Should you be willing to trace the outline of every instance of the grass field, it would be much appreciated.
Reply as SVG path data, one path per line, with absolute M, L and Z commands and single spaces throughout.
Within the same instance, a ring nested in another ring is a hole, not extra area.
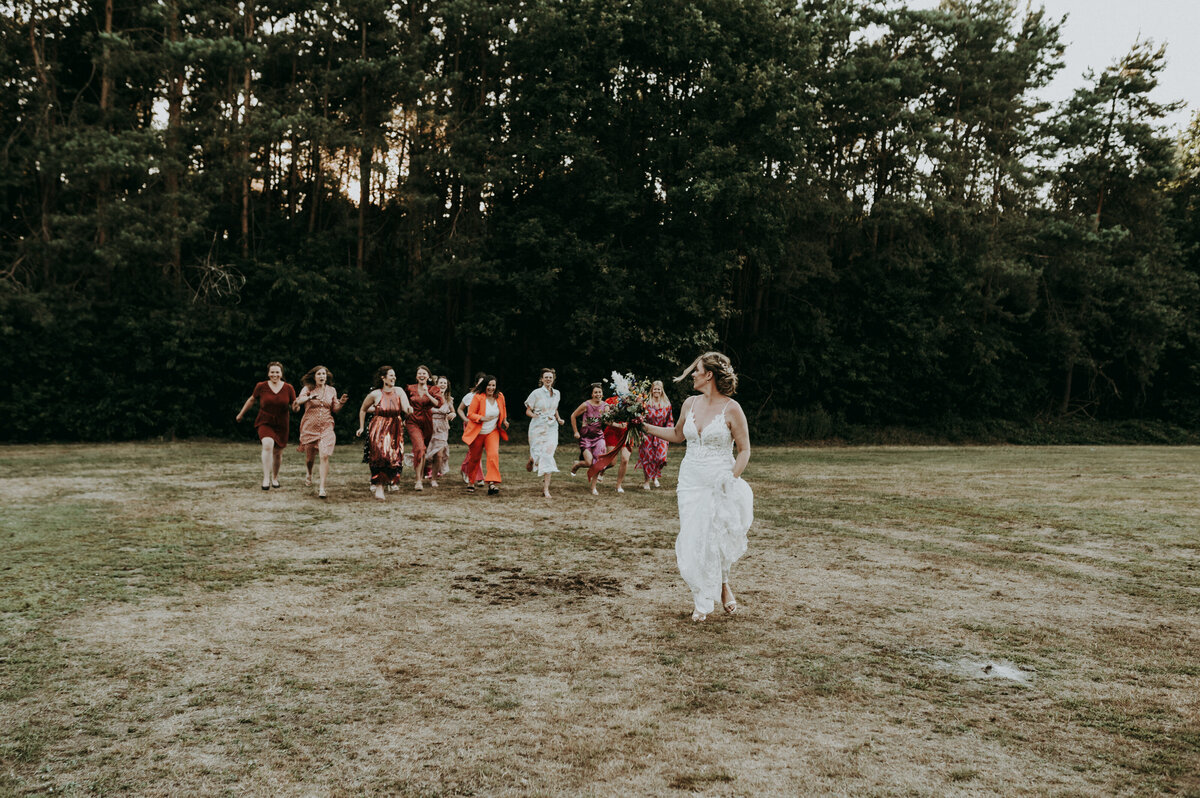
M 465 494 L 457 480 L 418 495 L 408 486 L 381 504 L 370 498 L 356 446 L 338 448 L 327 503 L 301 487 L 301 457 L 288 450 L 280 491 L 260 492 L 257 447 L 245 443 L 0 447 L 0 793 L 182 795 L 801 795 L 1200 795 L 1200 450 L 1193 448 L 962 448 L 756 449 L 746 476 L 756 491 L 756 520 L 734 580 L 743 610 L 696 625 L 674 561 L 676 448 L 661 491 L 588 494 L 582 480 L 556 479 L 548 503 L 515 445 L 503 450 L 505 490 L 498 498 Z

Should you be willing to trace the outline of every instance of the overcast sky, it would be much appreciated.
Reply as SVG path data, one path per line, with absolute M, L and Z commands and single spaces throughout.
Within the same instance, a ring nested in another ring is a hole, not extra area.
M 1101 70 L 1126 53 L 1139 38 L 1167 44 L 1167 67 L 1161 75 L 1155 98 L 1161 102 L 1181 99 L 1189 105 L 1170 120 L 1176 129 L 1181 129 L 1200 108 L 1200 0 L 1033 0 L 1033 7 L 1044 6 L 1049 16 L 1057 17 L 1067 16 L 1063 37 L 1066 45 L 1065 65 L 1047 91 L 1046 98 L 1055 101 L 1066 99 L 1077 88 L 1084 84 L 1082 76 L 1089 68 Z M 909 0 L 908 6 L 916 8 L 936 7 L 940 0 Z

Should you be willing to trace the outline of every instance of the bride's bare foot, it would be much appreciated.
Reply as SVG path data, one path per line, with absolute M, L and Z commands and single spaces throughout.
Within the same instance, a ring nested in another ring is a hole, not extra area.
M 698 611 L 694 611 L 691 617 L 691 620 L 696 623 L 702 622 L 706 619 L 706 615 Z

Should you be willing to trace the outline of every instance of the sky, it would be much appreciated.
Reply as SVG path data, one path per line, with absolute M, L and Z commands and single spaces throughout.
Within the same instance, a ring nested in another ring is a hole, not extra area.
M 1044 93 L 1045 99 L 1057 102 L 1068 98 L 1076 88 L 1084 85 L 1083 74 L 1090 68 L 1099 71 L 1128 52 L 1131 46 L 1140 39 L 1167 45 L 1167 66 L 1160 76 L 1160 84 L 1153 97 L 1160 102 L 1181 100 L 1189 105 L 1167 120 L 1174 132 L 1180 132 L 1200 108 L 1200 0 L 1031 0 L 1034 8 L 1041 4 L 1052 18 L 1067 17 L 1063 32 L 1065 66 Z M 939 0 L 909 0 L 908 7 L 919 8 L 937 7 Z

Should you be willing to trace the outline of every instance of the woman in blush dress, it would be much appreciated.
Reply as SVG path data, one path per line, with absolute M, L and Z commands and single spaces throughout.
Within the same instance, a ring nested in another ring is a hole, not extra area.
M 737 387 L 737 377 L 727 356 L 710 351 L 698 357 L 676 381 L 691 377 L 693 389 L 700 394 L 686 399 L 675 427 L 642 424 L 645 432 L 668 442 L 687 442 L 685 455 L 678 472 L 677 493 L 680 527 L 675 546 L 679 571 L 693 594 L 693 622 L 704 621 L 718 600 L 727 614 L 734 614 L 739 607 L 730 585 L 730 568 L 747 549 L 747 532 L 753 520 L 753 493 L 741 476 L 751 456 L 747 419 L 739 404 L 731 398 Z
M 293 404 L 293 410 L 298 411 L 304 406 L 304 414 L 299 425 L 299 442 L 298 449 L 306 455 L 306 472 L 305 487 L 311 487 L 314 462 L 319 455 L 319 477 L 318 498 L 327 498 L 326 485 L 330 459 L 336 443 L 333 414 L 339 411 L 349 397 L 344 393 L 339 397 L 330 383 L 333 377 L 325 366 L 316 366 L 301 378 L 303 388 Z
M 259 411 L 253 423 L 261 443 L 261 458 L 263 473 L 262 490 L 267 491 L 273 488 L 279 488 L 278 476 L 281 464 L 283 450 L 288 443 L 290 430 L 290 409 L 296 397 L 294 387 L 283 381 L 283 368 L 281 363 L 274 361 L 268 364 L 268 380 L 258 383 L 236 417 L 239 423 L 255 402 L 259 403 Z
M 367 412 L 374 409 L 368 432 L 368 451 L 364 458 L 371 470 L 371 483 L 377 500 L 385 500 L 384 486 L 398 484 L 403 465 L 403 428 L 402 413 L 411 413 L 412 407 L 405 392 L 395 388 L 396 374 L 391 366 L 381 366 L 377 373 L 376 382 L 377 388 L 369 393 L 360 407 L 359 416 L 359 426 L 355 437 L 363 435 Z
M 573 476 L 580 467 L 590 468 L 595 459 L 604 454 L 606 449 L 603 425 L 599 420 L 604 408 L 603 389 L 601 383 L 592 383 L 590 397 L 578 406 L 570 417 L 574 436 L 579 442 L 581 454 L 580 459 L 573 464 L 569 472 Z M 589 483 L 592 495 L 598 495 L 595 477 Z M 579 422 L 582 417 L 582 429 Z
M 499 469 L 499 442 L 501 438 L 507 440 L 508 423 L 504 394 L 498 391 L 496 377 L 487 374 L 474 389 L 474 396 L 467 414 L 468 422 L 463 434 L 463 441 L 469 445 L 468 461 L 463 467 L 465 473 L 474 473 L 485 450 L 487 463 L 484 479 L 488 487 L 487 491 L 489 496 L 497 495 L 502 478 Z M 476 487 L 472 483 L 467 489 L 473 493 Z
M 528 432 L 530 455 L 526 468 L 530 472 L 536 467 L 538 476 L 543 478 L 543 494 L 546 499 L 551 497 L 549 489 L 552 474 L 559 472 L 554 457 L 558 442 L 558 428 L 564 423 L 558 411 L 561 398 L 559 391 L 553 387 L 556 376 L 554 369 L 544 368 L 540 376 L 540 387 L 531 392 L 525 401 L 526 415 L 531 419 Z
M 639 455 L 635 468 L 643 469 L 644 475 L 643 490 L 650 490 L 652 485 L 659 488 L 659 478 L 665 465 L 669 443 L 663 439 L 648 435 L 643 438 L 639 451 Z M 650 398 L 646 405 L 645 423 L 663 427 L 673 427 L 675 423 L 671 402 L 666 398 L 662 380 L 652 382 Z
M 442 405 L 431 409 L 433 421 L 433 435 L 429 442 L 426 452 L 426 477 L 432 487 L 438 487 L 438 479 L 449 472 L 449 460 L 448 437 L 451 420 L 454 415 L 454 401 L 451 395 L 449 379 L 444 376 L 434 378 L 434 383 L 442 397 Z
M 412 462 L 416 478 L 414 488 L 418 491 L 423 490 L 422 480 L 424 475 L 428 441 L 433 438 L 433 409 L 442 405 L 442 395 L 436 386 L 430 385 L 431 373 L 427 366 L 418 366 L 415 376 L 416 383 L 406 386 L 412 410 L 405 420 L 405 429 L 408 435 L 412 453 Z
M 475 395 L 474 389 L 487 374 L 479 371 L 475 376 L 472 389 L 463 396 L 457 408 L 457 414 L 465 428 L 469 422 L 467 414 Z M 482 465 L 476 466 L 472 472 L 468 472 L 466 467 L 470 457 L 469 448 L 460 469 L 463 480 L 468 485 L 482 486 L 483 480 Z

